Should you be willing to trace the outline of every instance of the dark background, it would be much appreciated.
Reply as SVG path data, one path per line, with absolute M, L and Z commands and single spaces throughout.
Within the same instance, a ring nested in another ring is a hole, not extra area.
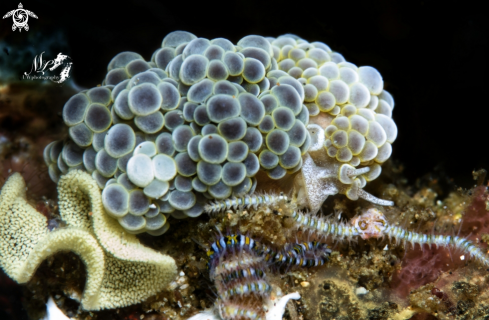
M 35 52 L 44 52 L 42 37 L 64 38 L 63 51 L 71 56 L 73 61 L 72 77 L 82 87 L 91 87 L 100 83 L 106 72 L 106 66 L 113 56 L 122 51 L 136 51 L 149 60 L 153 51 L 159 47 L 164 36 L 174 30 L 186 30 L 205 38 L 225 37 L 235 43 L 245 35 L 277 36 L 284 33 L 294 33 L 309 41 L 322 41 L 357 65 L 372 65 L 380 71 L 384 79 L 386 89 L 393 94 L 396 104 L 393 116 L 399 128 L 399 135 L 393 149 L 393 159 L 399 160 L 405 167 L 405 174 L 411 182 L 415 179 L 433 171 L 436 166 L 444 168 L 448 178 L 453 178 L 456 184 L 470 187 L 472 169 L 489 168 L 487 135 L 489 99 L 487 58 L 488 54 L 488 21 L 486 11 L 476 1 L 337 1 L 244 1 L 213 2 L 133 0 L 122 2 L 83 1 L 65 2 L 29 1 L 23 3 L 25 9 L 33 11 L 40 19 L 29 18 L 30 31 L 11 32 L 12 18 L 0 20 L 0 36 L 8 41 L 33 47 L 29 54 L 24 53 L 25 69 L 30 67 Z M 7 11 L 17 8 L 18 1 L 4 0 L 0 6 L 2 17 Z M 16 51 L 12 49 L 8 58 L 15 57 Z M 2 49 L 0 57 L 6 57 Z
M 400 132 L 393 146 L 393 159 L 403 164 L 409 182 L 433 172 L 440 172 L 460 186 L 469 187 L 473 184 L 471 173 L 474 169 L 489 168 L 487 131 L 489 100 L 487 59 L 488 55 L 488 24 L 487 11 L 475 1 L 363 1 L 359 2 L 335 0 L 331 1 L 231 1 L 224 3 L 212 1 L 174 1 L 132 0 L 123 2 L 57 1 L 22 1 L 24 8 L 34 12 L 39 18 L 29 18 L 30 31 L 11 32 L 12 18 L 0 19 L 0 67 L 4 77 L 8 72 L 20 75 L 29 69 L 35 55 L 46 50 L 46 59 L 53 59 L 60 50 L 71 57 L 73 62 L 72 77 L 81 87 L 92 87 L 100 83 L 104 77 L 108 63 L 113 56 L 122 51 L 137 51 L 149 60 L 153 52 L 159 47 L 164 36 L 173 30 L 187 30 L 200 37 L 209 38 L 224 37 L 235 43 L 245 35 L 277 36 L 286 33 L 294 33 L 309 41 L 323 41 L 349 61 L 359 65 L 372 65 L 380 71 L 385 81 L 385 88 L 393 94 L 396 104 L 393 115 Z M 1 0 L 0 15 L 17 8 L 19 0 Z M 0 288 L 1 296 L 20 290 L 19 286 L 3 284 Z M 59 112 L 62 108 L 62 104 L 52 107 Z M 16 319 L 25 318 L 19 314 Z

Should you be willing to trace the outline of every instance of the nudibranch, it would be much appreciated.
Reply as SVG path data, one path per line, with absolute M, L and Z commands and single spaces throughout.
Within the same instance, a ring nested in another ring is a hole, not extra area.
M 397 128 L 391 118 L 394 102 L 391 95 L 383 89 L 383 79 L 373 67 L 359 67 L 349 62 L 322 42 L 308 42 L 294 35 L 267 38 L 255 35 L 246 36 L 235 44 L 223 38 L 208 40 L 183 31 L 176 31 L 167 35 L 148 62 L 135 52 L 121 52 L 110 61 L 106 76 L 101 85 L 75 94 L 65 104 L 62 115 L 69 132 L 68 139 L 53 142 L 44 149 L 44 156 L 52 181 L 71 170 L 79 169 L 89 172 L 102 190 L 103 204 L 107 213 L 117 220 L 130 233 L 146 232 L 152 235 L 161 235 L 170 228 L 167 219 L 170 215 L 175 218 L 196 217 L 202 214 L 209 200 L 219 200 L 251 194 L 260 182 L 256 177 L 260 171 L 273 180 L 278 180 L 296 173 L 296 193 L 305 195 L 303 204 L 316 212 L 327 196 L 341 193 L 353 200 L 361 198 L 380 205 L 393 205 L 390 201 L 380 200 L 362 190 L 366 183 L 377 178 L 381 171 L 380 165 L 391 156 L 391 144 L 397 136 Z

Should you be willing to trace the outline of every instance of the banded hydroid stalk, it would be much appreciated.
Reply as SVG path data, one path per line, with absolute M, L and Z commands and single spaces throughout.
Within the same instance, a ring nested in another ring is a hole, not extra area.
M 236 197 L 215 201 L 205 205 L 204 211 L 209 214 L 211 214 L 225 211 L 226 210 L 232 210 L 252 208 L 256 210 L 259 205 L 275 205 L 281 202 L 289 202 L 287 196 L 282 193 L 278 195 L 272 194 L 261 194 L 263 195 L 256 194 L 248 195 L 241 197 Z
M 370 208 L 361 215 L 352 219 L 351 224 L 340 223 L 309 214 L 293 211 L 291 216 L 295 221 L 297 226 L 310 231 L 320 236 L 326 237 L 330 236 L 336 239 L 346 239 L 351 240 L 352 237 L 359 236 L 364 239 L 373 238 L 384 238 L 395 239 L 397 243 L 409 243 L 414 247 L 417 243 L 421 247 L 425 244 L 429 246 L 435 245 L 437 248 L 441 246 L 450 247 L 461 251 L 471 256 L 485 266 L 489 266 L 489 258 L 481 249 L 472 242 L 462 237 L 446 235 L 432 235 L 409 231 L 399 226 L 390 225 L 385 218 L 382 212 L 374 208 Z
M 414 247 L 417 243 L 421 247 L 425 244 L 429 246 L 435 245 L 437 247 L 442 246 L 457 249 L 473 257 L 483 265 L 489 266 L 489 257 L 474 243 L 462 237 L 446 235 L 432 235 L 409 231 L 399 226 L 390 225 L 382 212 L 374 208 L 370 208 L 360 215 L 352 219 L 350 223 L 339 222 L 312 214 L 305 213 L 295 210 L 290 213 L 290 217 L 294 219 L 297 227 L 308 230 L 320 237 L 331 237 L 337 240 L 346 240 L 350 241 L 355 237 L 359 236 L 364 239 L 373 238 L 382 238 L 386 237 L 391 240 L 395 239 L 397 243 L 409 243 Z M 281 192 L 279 195 L 270 194 L 256 195 L 220 200 L 206 206 L 206 213 L 217 213 L 226 210 L 242 208 L 256 208 L 263 205 L 270 206 L 292 202 Z M 275 263 L 283 262 L 293 265 L 316 265 L 311 261 L 305 262 L 297 255 L 295 256 L 288 254 L 287 250 L 278 252 L 266 248 L 274 254 L 264 256 Z

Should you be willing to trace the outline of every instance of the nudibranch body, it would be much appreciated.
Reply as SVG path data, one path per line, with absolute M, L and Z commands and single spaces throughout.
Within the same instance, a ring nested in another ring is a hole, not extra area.
M 316 212 L 327 196 L 339 193 L 345 194 L 351 199 L 363 198 L 385 206 L 392 203 L 378 199 L 363 191 L 366 182 L 374 179 L 381 173 L 380 165 L 389 158 L 397 130 L 391 116 L 394 103 L 390 94 L 383 90 L 383 79 L 373 67 L 356 67 L 322 42 L 310 43 L 291 34 L 269 39 L 254 35 L 243 37 L 236 45 L 223 38 L 208 40 L 183 31 L 177 31 L 167 35 L 149 62 L 135 52 L 123 52 L 115 56 L 108 66 L 108 72 L 101 86 L 80 92 L 68 100 L 63 109 L 63 120 L 69 128 L 69 139 L 56 141 L 46 147 L 44 157 L 53 181 L 74 168 L 90 172 L 102 190 L 103 204 L 108 214 L 117 219 L 128 232 L 160 235 L 170 228 L 166 217 L 182 218 L 200 216 L 209 201 L 245 196 L 252 193 L 260 182 L 256 178 L 258 172 L 265 172 L 269 179 L 276 180 L 297 172 L 297 192 L 304 195 L 303 205 Z

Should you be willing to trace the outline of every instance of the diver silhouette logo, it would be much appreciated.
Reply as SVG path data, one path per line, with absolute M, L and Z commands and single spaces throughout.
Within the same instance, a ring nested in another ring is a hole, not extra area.
M 13 23 L 12 30 L 15 31 L 18 29 L 20 33 L 23 27 L 27 32 L 29 29 L 29 27 L 27 23 L 28 21 L 28 17 L 30 16 L 37 19 L 38 17 L 32 12 L 28 10 L 23 9 L 23 7 L 22 3 L 19 3 L 18 8 L 9 12 L 3 16 L 3 19 L 7 18 L 11 16 L 13 17 Z
M 72 62 L 66 59 L 71 59 L 69 56 L 59 53 L 54 60 L 44 60 L 43 57 L 44 52 L 43 52 L 34 58 L 31 69 L 29 73 L 25 72 L 22 78 L 25 79 L 34 80 L 38 79 L 43 80 L 50 80 L 56 83 L 63 83 L 66 79 L 70 78 L 70 73 L 72 65 Z M 51 67 L 47 70 L 52 71 L 59 67 L 61 64 L 63 67 L 59 75 L 50 76 L 44 75 L 46 68 Z

